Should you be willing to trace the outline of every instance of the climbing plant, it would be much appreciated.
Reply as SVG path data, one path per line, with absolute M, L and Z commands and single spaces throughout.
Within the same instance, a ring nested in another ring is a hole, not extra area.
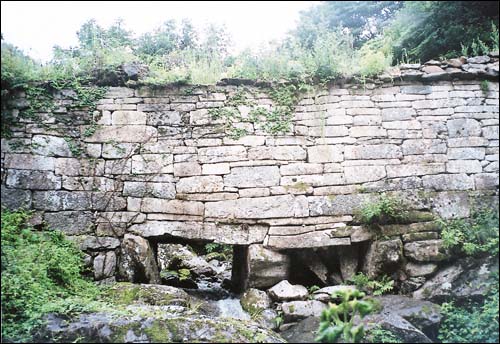
M 285 133 L 289 131 L 293 117 L 294 108 L 297 104 L 301 93 L 309 89 L 306 84 L 296 84 L 291 83 L 275 85 L 267 90 L 267 92 L 273 102 L 273 107 L 269 109 L 259 106 L 253 101 L 247 98 L 243 90 L 239 91 L 225 102 L 224 107 L 210 109 L 209 114 L 213 120 L 222 120 L 223 125 L 222 130 L 234 139 L 238 139 L 248 134 L 248 132 L 245 128 L 239 127 L 237 123 L 250 123 L 254 125 L 258 125 L 267 133 L 271 135 L 276 135 Z M 242 105 L 250 106 L 252 107 L 247 117 L 243 117 L 238 107 Z

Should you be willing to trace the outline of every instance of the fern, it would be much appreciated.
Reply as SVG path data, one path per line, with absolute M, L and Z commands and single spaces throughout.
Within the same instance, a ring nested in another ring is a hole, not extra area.
M 380 295 L 385 294 L 393 290 L 394 286 L 394 280 L 391 279 L 386 275 L 381 276 L 379 280 L 375 280 L 371 279 L 363 273 L 358 273 L 350 279 L 346 281 L 347 284 L 354 285 L 359 289 L 363 290 L 376 296 Z

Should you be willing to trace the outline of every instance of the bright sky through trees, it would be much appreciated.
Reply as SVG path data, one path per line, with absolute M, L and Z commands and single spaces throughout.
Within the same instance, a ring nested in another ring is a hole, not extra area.
M 195 1 L 191 2 L 183 1 L 155 2 L 151 1 L 131 2 L 91 1 L 81 2 L 63 1 L 59 2 L 49 1 L 32 2 L 10 1 L 1 1 L 1 29 L 4 39 L 17 46 L 33 57 L 44 60 L 50 60 L 53 46 L 57 44 L 63 47 L 73 46 L 77 44 L 76 32 L 85 21 L 95 17 L 99 25 L 107 27 L 119 18 L 123 19 L 127 29 L 139 34 L 151 31 L 168 19 L 175 19 L 179 21 L 183 18 L 189 18 L 198 29 L 211 22 L 225 25 L 232 37 L 234 51 L 238 52 L 247 47 L 255 48 L 269 40 L 282 38 L 286 32 L 294 28 L 301 10 L 307 9 L 317 2 L 300 1 L 290 2 L 266 1 L 225 2 L 221 1 L 207 2 Z

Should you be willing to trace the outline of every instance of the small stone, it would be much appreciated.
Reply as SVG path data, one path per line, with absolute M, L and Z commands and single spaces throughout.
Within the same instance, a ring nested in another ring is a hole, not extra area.
M 467 63 L 470 64 L 484 64 L 490 62 L 490 60 L 491 60 L 489 56 L 483 55 L 484 56 L 479 56 L 467 58 Z
M 283 313 L 285 322 L 290 322 L 299 320 L 310 317 L 317 317 L 321 316 L 321 314 L 327 307 L 324 303 L 314 300 L 309 300 L 307 301 L 298 301 L 284 302 L 281 306 Z
M 268 292 L 271 298 L 276 301 L 304 300 L 307 297 L 308 293 L 307 289 L 301 285 L 291 285 L 287 280 L 283 280 L 268 290 Z
M 244 310 L 248 312 L 252 312 L 258 310 L 264 310 L 272 307 L 272 301 L 269 297 L 266 292 L 253 288 L 249 288 L 241 297 L 240 302 Z

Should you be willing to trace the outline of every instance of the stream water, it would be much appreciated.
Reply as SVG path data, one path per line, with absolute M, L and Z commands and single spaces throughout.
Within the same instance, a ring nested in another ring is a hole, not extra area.
M 217 300 L 216 303 L 218 309 L 220 313 L 219 313 L 221 317 L 227 317 L 244 320 L 250 320 L 251 318 L 249 314 L 242 309 L 239 298 L 226 298 L 228 299 Z
M 221 287 L 219 282 L 210 282 L 202 280 L 198 282 L 198 289 L 185 289 L 189 294 L 205 301 L 210 305 L 210 312 L 213 312 L 213 315 L 221 317 L 227 317 L 244 320 L 250 320 L 251 318 L 249 314 L 242 309 L 239 296 Z

